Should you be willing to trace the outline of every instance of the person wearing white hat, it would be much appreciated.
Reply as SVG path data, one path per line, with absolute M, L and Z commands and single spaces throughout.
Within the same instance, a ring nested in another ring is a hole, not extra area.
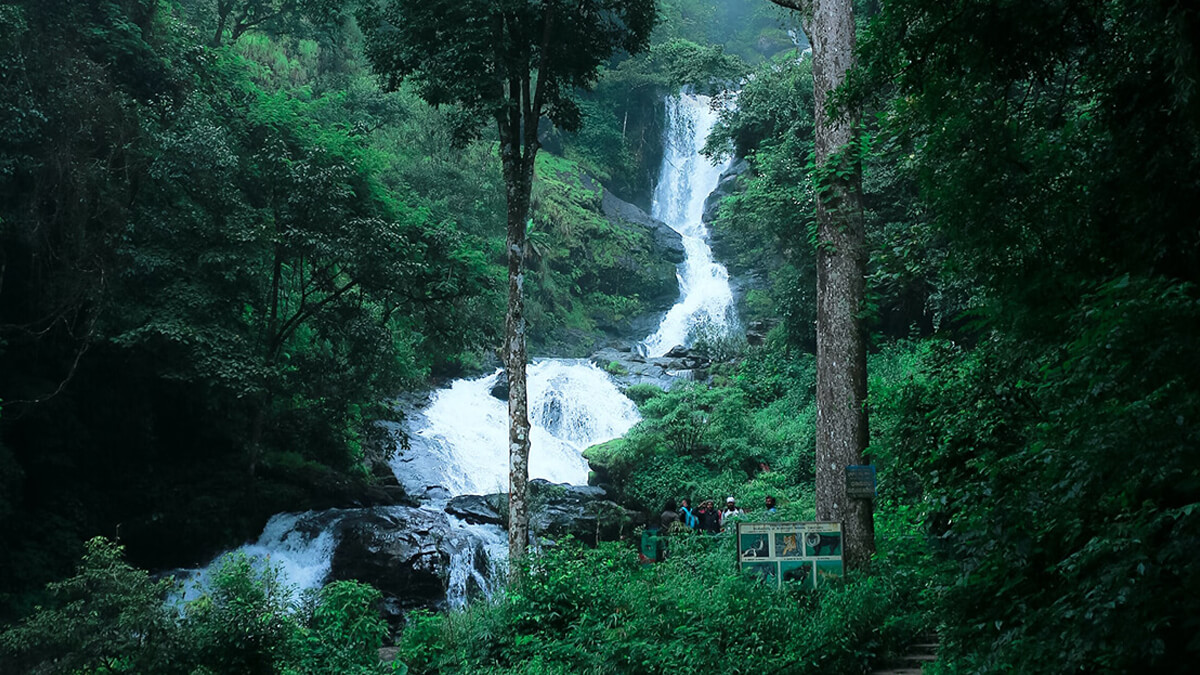
M 720 525 L 723 531 L 725 527 L 727 519 L 734 516 L 743 516 L 745 515 L 743 510 L 736 506 L 736 501 L 733 496 L 729 496 L 726 500 L 725 508 L 720 513 Z

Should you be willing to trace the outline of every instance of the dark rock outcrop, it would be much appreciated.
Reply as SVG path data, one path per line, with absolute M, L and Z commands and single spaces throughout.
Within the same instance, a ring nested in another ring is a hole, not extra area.
M 637 515 L 606 499 L 606 492 L 600 487 L 550 483 L 542 479 L 535 479 L 530 482 L 530 496 L 531 506 L 530 529 L 535 536 L 554 541 L 569 535 L 588 544 L 619 539 Z
M 643 228 L 649 231 L 656 245 L 662 249 L 667 260 L 677 264 L 685 260 L 685 252 L 681 236 L 663 222 L 654 218 L 638 207 L 622 200 L 607 190 L 604 190 L 601 205 L 602 214 L 611 221 L 629 224 Z
M 485 496 L 477 495 L 463 495 L 452 498 L 444 509 L 447 513 L 471 523 L 504 525 L 504 519 L 499 510 L 499 505 L 507 502 L 507 495 L 499 493 Z
M 502 371 L 498 376 L 496 382 L 491 388 L 489 393 L 493 397 L 503 401 L 507 401 L 509 393 L 509 385 L 507 373 Z
M 703 222 L 709 223 L 715 218 L 721 202 L 724 198 L 737 192 L 739 188 L 739 177 L 751 169 L 746 159 L 739 159 L 721 174 L 716 189 L 705 199 L 702 218 Z
M 329 580 L 355 579 L 369 583 L 377 588 L 400 609 L 438 606 L 446 600 L 446 585 L 444 581 L 450 564 L 450 554 L 438 546 L 446 537 L 449 527 L 446 516 L 416 508 L 393 507 L 385 509 L 363 509 L 347 514 L 336 526 L 338 541 L 333 554 Z
M 390 621 L 397 622 L 406 611 L 416 608 L 442 608 L 452 599 L 462 599 L 476 594 L 489 583 L 490 561 L 484 539 L 476 532 L 453 526 L 444 512 L 417 508 L 395 506 L 318 512 L 305 517 L 294 528 L 309 538 L 331 530 L 335 540 L 327 581 L 354 579 L 371 584 L 383 593 L 382 609 Z
M 534 479 L 529 482 L 530 530 L 533 536 L 544 541 L 557 541 L 569 535 L 587 544 L 619 539 L 629 528 L 629 523 L 637 516 L 607 498 L 605 490 L 599 487 L 552 483 L 543 479 Z M 466 495 L 453 498 L 445 508 L 447 513 L 472 523 L 507 525 L 507 494 L 496 493 L 487 495 Z
M 624 351 L 614 347 L 610 347 L 597 351 L 590 359 L 594 364 L 607 371 L 620 386 L 625 387 L 637 384 L 652 384 L 667 390 L 678 379 L 690 380 L 703 378 L 699 374 L 711 364 L 708 358 L 693 349 L 677 346 L 661 357 L 647 357 L 631 351 Z
M 747 328 L 745 335 L 747 342 L 750 346 L 761 346 L 765 344 L 767 334 L 780 322 L 777 320 L 761 320 L 751 322 Z

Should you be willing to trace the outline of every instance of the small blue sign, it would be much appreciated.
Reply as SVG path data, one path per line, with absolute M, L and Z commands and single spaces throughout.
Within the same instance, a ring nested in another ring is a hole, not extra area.
M 877 494 L 877 486 L 876 469 L 874 465 L 848 465 L 846 469 L 845 479 L 846 483 L 846 493 L 848 498 L 871 499 L 875 498 Z

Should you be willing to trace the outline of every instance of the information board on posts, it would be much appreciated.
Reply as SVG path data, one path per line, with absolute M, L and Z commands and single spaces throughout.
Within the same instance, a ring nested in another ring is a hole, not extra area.
M 758 523 L 737 523 L 738 565 L 744 571 L 759 576 L 766 582 L 780 588 L 784 582 L 795 582 L 808 589 L 814 589 L 826 583 L 828 579 L 843 577 L 843 557 L 841 524 L 834 522 L 762 522 Z

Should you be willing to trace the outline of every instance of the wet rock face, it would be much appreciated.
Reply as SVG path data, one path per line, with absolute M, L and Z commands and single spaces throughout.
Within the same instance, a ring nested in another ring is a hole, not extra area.
M 716 189 L 706 198 L 703 208 L 702 221 L 707 224 L 715 218 L 721 202 L 726 197 L 736 193 L 739 189 L 739 177 L 750 169 L 748 161 L 743 158 L 738 160 L 721 174 Z
M 676 380 L 688 380 L 703 379 L 711 362 L 706 356 L 692 349 L 676 345 L 662 357 L 646 357 L 632 351 L 615 348 L 606 348 L 594 353 L 590 360 L 599 367 L 606 370 L 623 388 L 636 384 L 651 384 L 668 390 Z
M 534 536 L 545 540 L 556 541 L 569 535 L 588 544 L 619 539 L 635 515 L 614 502 L 607 499 L 605 490 L 599 487 L 551 483 L 543 479 L 535 479 L 529 482 L 530 518 L 530 530 Z M 473 523 L 507 525 L 507 494 L 496 493 L 488 495 L 467 495 L 456 497 L 445 506 L 447 513 Z
M 356 579 L 371 584 L 383 592 L 389 603 L 400 610 L 437 606 L 446 601 L 446 579 L 450 562 L 450 553 L 440 548 L 440 543 L 447 538 L 449 523 L 444 515 L 415 508 L 391 507 L 387 509 L 366 509 L 346 517 L 338 524 L 338 542 L 333 554 L 330 571 L 330 580 Z
M 509 385 L 507 372 L 502 371 L 498 376 L 495 383 L 490 390 L 490 395 L 495 398 L 502 401 L 507 401 L 509 394 Z
M 530 521 L 530 530 L 538 537 L 554 541 L 569 535 L 588 544 L 617 540 L 627 531 L 636 514 L 605 498 L 606 492 L 601 487 L 557 484 L 538 479 L 531 482 L 531 499 L 533 506 Z
M 656 245 L 661 248 L 665 259 L 676 264 L 684 262 L 685 252 L 681 236 L 662 221 L 654 218 L 638 207 L 622 200 L 607 190 L 604 190 L 601 205 L 602 214 L 610 220 L 639 227 L 649 231 Z
M 456 497 L 450 500 L 445 508 L 446 512 L 473 524 L 486 524 L 505 525 L 505 520 L 500 513 L 501 505 L 507 502 L 507 495 L 500 493 L 489 495 L 464 495 Z
M 779 322 L 776 320 L 758 320 L 750 323 L 745 334 L 747 342 L 750 346 L 761 346 L 765 344 L 767 335 Z

